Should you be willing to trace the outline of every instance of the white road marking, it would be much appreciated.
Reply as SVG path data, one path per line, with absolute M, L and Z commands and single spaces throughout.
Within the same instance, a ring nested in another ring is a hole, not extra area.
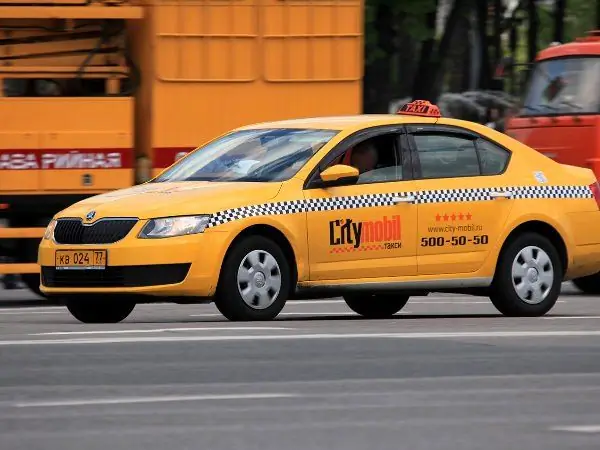
M 113 330 L 80 331 L 58 332 L 48 332 L 27 334 L 31 336 L 69 335 L 82 335 L 115 334 L 151 333 L 175 332 L 184 331 L 215 331 L 224 330 L 231 331 L 266 330 L 286 330 L 291 328 L 279 327 L 203 327 L 205 328 L 197 327 L 190 327 L 186 328 L 172 328 L 150 329 L 135 329 Z
M 600 336 L 600 331 L 596 330 L 584 331 L 518 331 L 506 332 L 498 331 L 476 332 L 441 332 L 387 333 L 332 333 L 310 334 L 266 335 L 233 335 L 179 336 L 126 337 L 88 338 L 60 339 L 20 340 L 8 340 L 0 341 L 0 346 L 37 345 L 77 344 L 143 343 L 170 342 L 184 342 L 239 341 L 280 340 L 309 340 L 332 339 L 380 339 L 384 338 L 401 339 L 431 339 L 454 338 L 511 338 L 554 337 L 579 337 Z
M 29 306 L 25 307 L 16 307 L 0 308 L 0 312 L 15 312 L 15 310 L 22 310 L 26 312 L 36 312 L 52 310 L 61 310 L 66 311 L 66 308 L 62 306 Z
M 190 317 L 223 317 L 222 314 L 218 313 L 207 313 L 203 314 L 191 314 Z
M 463 300 L 459 300 L 459 297 L 455 300 L 450 299 L 441 297 L 439 301 L 435 300 L 434 296 L 431 301 L 429 300 L 409 300 L 409 304 L 454 304 L 452 305 L 485 304 L 492 305 L 490 300 L 477 301 Z M 557 301 L 557 303 L 566 303 L 566 301 Z
M 566 319 L 600 319 L 600 316 L 554 316 L 552 317 L 542 317 L 542 318 L 547 320 Z
M 281 313 L 276 317 L 289 316 L 358 316 L 356 313 L 339 311 L 335 312 L 312 312 L 309 311 L 305 312 L 293 312 Z M 209 317 L 214 316 L 211 314 L 191 314 L 190 317 Z M 222 316 L 219 314 L 215 314 L 215 316 Z M 407 311 L 403 311 L 404 314 Z
M 327 304 L 332 304 L 345 303 L 343 299 L 332 299 L 330 300 L 291 300 L 286 302 L 286 304 L 302 305 Z
M 558 431 L 576 432 L 583 433 L 600 433 L 600 425 L 583 425 L 581 426 L 566 426 L 552 427 L 551 430 Z
M 410 301 L 409 299 L 410 304 L 447 304 L 460 305 L 481 304 L 485 304 L 492 305 L 490 301 L 445 301 L 447 300 L 441 301 Z
M 167 402 L 201 401 L 206 400 L 233 400 L 256 399 L 287 398 L 298 396 L 295 394 L 273 393 L 266 393 L 262 394 L 241 394 L 219 395 L 194 395 L 172 396 L 136 397 L 85 399 L 64 400 L 50 401 L 28 402 L 17 403 L 12 406 L 21 408 L 30 407 L 52 407 L 75 406 L 107 405 L 120 404 L 154 403 Z

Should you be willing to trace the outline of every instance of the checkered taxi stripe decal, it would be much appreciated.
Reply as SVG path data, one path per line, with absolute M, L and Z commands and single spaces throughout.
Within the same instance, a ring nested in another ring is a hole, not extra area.
M 313 212 L 389 206 L 396 204 L 394 198 L 412 196 L 415 204 L 461 202 L 488 201 L 494 199 L 493 192 L 510 192 L 512 199 L 534 199 L 553 198 L 557 199 L 576 198 L 594 198 L 591 189 L 587 186 L 544 186 L 517 186 L 497 188 L 485 188 L 434 190 L 415 192 L 405 192 L 316 199 L 299 200 L 264 204 L 241 207 L 222 211 L 215 213 L 211 216 L 208 227 L 213 227 L 233 221 L 252 217 L 272 215 L 286 215 L 304 212 Z

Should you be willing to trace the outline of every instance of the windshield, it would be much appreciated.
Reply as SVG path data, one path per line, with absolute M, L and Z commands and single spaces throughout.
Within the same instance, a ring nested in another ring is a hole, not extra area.
M 162 174 L 152 182 L 205 181 L 243 181 L 266 182 L 283 181 L 294 176 L 317 151 L 339 132 L 331 130 L 299 129 L 254 129 L 233 132 L 198 149 Z
M 537 63 L 529 84 L 525 98 L 524 105 L 519 115 L 524 116 L 572 114 L 599 113 L 600 99 L 600 58 L 594 57 L 571 57 L 544 61 Z

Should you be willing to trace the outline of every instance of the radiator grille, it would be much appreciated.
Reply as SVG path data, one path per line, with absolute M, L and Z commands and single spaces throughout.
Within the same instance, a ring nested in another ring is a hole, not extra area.
M 118 241 L 122 239 L 130 232 L 137 222 L 137 219 L 104 219 L 90 225 L 84 225 L 80 219 L 59 219 L 55 228 L 54 235 L 55 241 L 59 244 L 70 244 L 74 245 L 81 244 L 110 244 Z

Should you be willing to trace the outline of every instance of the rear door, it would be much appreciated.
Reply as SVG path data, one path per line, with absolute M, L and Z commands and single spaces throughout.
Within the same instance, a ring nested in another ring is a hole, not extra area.
M 505 184 L 503 174 L 510 159 L 510 152 L 476 134 L 458 127 L 428 125 L 409 127 L 408 132 L 418 198 L 418 220 L 417 257 L 418 273 L 422 275 L 469 273 L 477 271 L 482 265 L 491 248 L 497 240 L 514 202 L 509 191 L 502 188 Z

